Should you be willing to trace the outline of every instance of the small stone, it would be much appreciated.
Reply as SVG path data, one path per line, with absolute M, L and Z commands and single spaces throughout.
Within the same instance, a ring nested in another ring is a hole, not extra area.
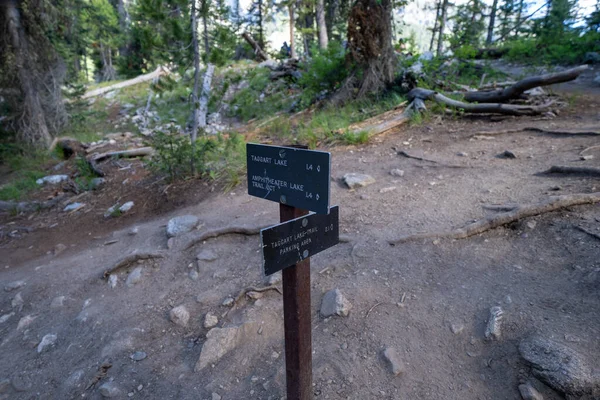
M 203 323 L 204 328 L 209 329 L 214 328 L 218 323 L 218 317 L 213 314 L 209 312 L 208 312 L 205 317 L 204 324 Z
M 511 296 L 510 295 L 506 295 L 504 301 L 504 303 L 508 305 L 511 304 L 512 304 L 513 301 Z
M 198 255 L 197 253 L 197 260 L 210 262 L 216 260 L 218 257 L 216 253 L 211 250 L 207 249 L 202 250 Z
M 18 392 L 24 392 L 28 391 L 32 388 L 33 384 L 30 375 L 24 372 L 18 373 L 11 379 L 11 384 L 14 390 Z
M 136 267 L 135 269 L 130 272 L 128 276 L 126 282 L 127 287 L 131 287 L 140 282 L 142 278 L 142 267 Z
M 502 308 L 498 306 L 490 307 L 490 315 L 486 327 L 484 335 L 486 339 L 493 340 L 499 340 L 501 333 L 500 323 L 503 316 L 503 312 Z
M 121 392 L 119 388 L 112 382 L 106 382 L 99 387 L 99 393 L 100 393 L 102 397 L 108 398 L 112 398 L 117 397 L 121 395 Z
M 137 226 L 132 228 L 128 231 L 128 235 L 133 236 L 137 235 L 139 233 L 139 229 Z
M 19 322 L 17 326 L 17 331 L 20 331 L 24 329 L 30 325 L 37 317 L 35 317 L 31 315 L 29 315 L 22 317 L 19 321 Z
M 450 327 L 451 332 L 456 335 L 461 334 L 464 329 L 464 325 L 461 323 L 452 323 Z
M 581 156 L 581 160 L 590 160 L 594 159 L 594 156 L 590 154 L 591 155 L 585 155 Z
M 98 189 L 106 183 L 106 181 L 105 179 L 100 177 L 96 177 L 96 178 L 91 179 L 89 183 L 89 188 L 92 190 L 96 190 Z
M 50 184 L 56 184 L 60 183 L 69 179 L 68 175 L 50 175 L 36 180 L 37 185 Z
M 234 299 L 230 297 L 227 297 L 222 303 L 222 305 L 228 307 L 232 307 L 234 304 Z
M 343 296 L 342 292 L 338 289 L 334 289 L 327 292 L 323 297 L 321 305 L 320 312 L 321 316 L 325 318 L 330 317 L 336 315 L 345 317 L 348 316 L 350 311 L 352 307 L 351 303 Z
M 405 173 L 405 171 L 400 169 L 393 169 L 390 171 L 390 175 L 399 177 L 403 177 Z
M 257 300 L 263 297 L 263 293 L 258 292 L 254 291 L 250 291 L 246 293 L 247 297 L 253 300 Z
M 173 248 L 174 244 L 174 238 L 169 238 L 167 241 L 167 249 L 170 250 Z
M 167 230 L 167 237 L 175 237 L 188 232 L 195 228 L 198 224 L 199 220 L 198 217 L 191 215 L 187 215 L 183 216 L 180 216 L 173 218 L 168 222 L 166 232 Z
M 523 400 L 543 400 L 543 396 L 528 382 L 529 383 L 519 385 L 519 391 Z
M 497 158 L 510 159 L 515 159 L 517 158 L 515 153 L 509 150 L 504 151 L 504 152 L 497 155 Z
M 370 196 L 363 194 L 361 194 L 360 197 L 361 200 L 369 200 L 370 198 Z
M 20 292 L 15 295 L 11 302 L 11 307 L 18 312 L 22 311 L 24 304 L 24 300 L 23 300 L 21 292 Z
M 60 243 L 56 245 L 54 249 L 54 254 L 55 256 L 60 254 L 61 253 L 68 248 L 67 247 L 67 246 L 61 243 Z
M 532 230 L 536 228 L 537 222 L 534 220 L 530 220 L 532 221 L 528 221 L 526 224 L 527 227 Z
M 395 377 L 401 374 L 405 371 L 405 367 L 398 354 L 396 348 L 386 348 L 383 353 L 384 357 L 389 364 L 392 372 Z
M 459 152 L 458 151 L 457 156 L 464 157 L 468 157 L 469 154 L 465 152 L 461 152 L 463 151 Z
M 0 394 L 4 394 L 8 392 L 10 390 L 11 384 L 9 379 L 2 379 L 4 380 L 0 380 Z
M 17 280 L 19 281 L 14 281 L 9 283 L 5 285 L 4 289 L 6 292 L 10 292 L 21 288 L 25 286 L 26 284 L 27 283 L 23 280 Z
M 218 394 L 213 392 L 212 395 L 212 400 L 221 400 L 222 397 Z
M 57 335 L 53 334 L 48 334 L 43 337 L 41 341 L 38 345 L 37 350 L 38 353 L 41 353 L 50 347 L 54 346 L 57 340 Z
M 371 184 L 375 183 L 377 181 L 371 176 L 366 174 L 354 173 L 348 173 L 343 176 L 343 180 L 347 187 L 351 189 L 355 189 L 360 187 L 364 187 Z
M 16 314 L 14 312 L 10 312 L 12 313 L 5 314 L 1 316 L 0 317 L 0 324 L 1 324 L 7 321 L 13 316 Z
M 396 189 L 396 187 L 394 186 L 390 187 L 387 187 L 380 189 L 380 193 L 385 193 L 393 191 L 397 190 Z
M 64 306 L 64 302 L 66 298 L 65 296 L 58 296 L 53 299 L 50 305 L 51 308 L 55 309 L 60 308 Z
M 190 316 L 188 311 L 184 305 L 181 305 L 176 307 L 171 310 L 169 316 L 171 321 L 177 325 L 184 327 L 186 327 L 188 324 Z
M 133 208 L 134 204 L 133 200 L 125 203 L 119 207 L 119 211 L 122 213 L 125 213 L 129 211 Z
M 129 357 L 134 361 L 140 361 L 145 359 L 146 357 L 147 359 L 147 355 L 145 352 L 141 351 L 136 351 Z
M 188 275 L 191 280 L 196 281 L 199 279 L 199 274 L 197 270 L 196 269 L 192 269 L 189 273 Z
M 72 373 L 69 376 L 65 381 L 65 385 L 69 387 L 76 387 L 81 381 L 85 374 L 84 370 L 78 369 L 80 370 L 76 370 Z
M 137 388 L 138 391 L 141 391 L 143 389 L 143 385 L 141 383 Z
M 77 210 L 85 206 L 85 204 L 84 203 L 74 202 L 76 203 L 71 203 L 66 206 L 63 210 L 64 212 L 68 212 Z
M 108 279 L 108 283 L 111 288 L 115 288 L 117 286 L 118 280 L 118 276 L 114 274 L 110 274 Z

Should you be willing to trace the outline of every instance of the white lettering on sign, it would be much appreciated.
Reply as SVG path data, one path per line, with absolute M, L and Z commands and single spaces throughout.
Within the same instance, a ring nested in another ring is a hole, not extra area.
M 312 238 L 309 236 L 318 233 L 318 227 L 312 227 L 278 240 L 270 244 L 270 247 L 274 249 L 279 249 L 279 254 L 282 255 L 288 253 L 292 251 L 299 251 L 303 247 L 308 245 L 312 243 Z
M 269 157 L 264 157 L 255 155 L 251 155 L 252 161 L 257 162 L 269 164 L 271 164 L 272 159 Z

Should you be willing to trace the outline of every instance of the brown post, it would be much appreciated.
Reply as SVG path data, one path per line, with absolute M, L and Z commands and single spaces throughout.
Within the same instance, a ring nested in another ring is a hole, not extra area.
M 286 377 L 287 387 L 287 400 L 312 400 L 312 364 L 311 325 L 310 270 L 310 259 L 308 258 L 296 264 L 282 270 L 284 314 L 285 344 Z M 280 204 L 280 222 L 285 222 L 308 214 L 308 211 L 289 206 L 284 204 Z

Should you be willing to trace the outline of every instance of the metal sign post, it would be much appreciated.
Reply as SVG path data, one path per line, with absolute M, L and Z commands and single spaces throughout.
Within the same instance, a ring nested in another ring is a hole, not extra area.
M 266 276 L 282 269 L 284 313 L 287 400 L 309 400 L 313 398 L 312 387 L 312 361 L 310 275 L 310 256 L 322 251 L 339 243 L 339 210 L 337 206 L 329 208 L 330 180 L 330 153 L 294 148 L 252 144 L 247 144 L 248 194 L 280 203 L 280 224 L 261 230 L 261 238 L 263 253 L 263 270 Z M 308 209 L 317 212 L 310 215 Z

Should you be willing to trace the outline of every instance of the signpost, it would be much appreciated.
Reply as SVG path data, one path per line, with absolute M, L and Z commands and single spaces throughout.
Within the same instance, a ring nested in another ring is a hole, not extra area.
M 339 207 L 329 208 L 330 182 L 330 153 L 296 148 L 253 144 L 248 143 L 247 148 L 248 182 L 248 194 L 280 203 L 280 224 L 261 230 L 261 239 L 263 251 L 263 270 L 266 276 L 282 269 L 284 313 L 285 347 L 287 400 L 312 400 L 312 360 L 310 296 L 310 257 L 339 243 Z M 311 214 L 307 210 L 317 212 Z

